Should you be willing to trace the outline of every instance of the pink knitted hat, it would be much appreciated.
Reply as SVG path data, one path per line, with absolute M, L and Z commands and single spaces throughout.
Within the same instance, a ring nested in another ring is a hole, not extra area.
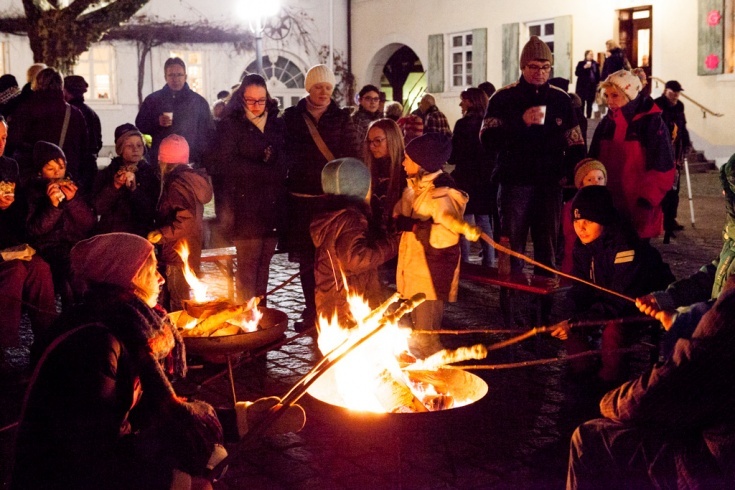
M 130 288 L 133 280 L 154 249 L 152 244 L 147 240 L 137 235 L 119 232 L 99 235 L 79 242 L 72 248 L 70 255 L 71 269 L 75 281 L 81 281 L 87 284 L 108 284 L 115 285 L 125 288 Z
M 185 138 L 176 134 L 171 134 L 162 141 L 159 148 L 158 157 L 159 162 L 167 164 L 189 164 L 189 146 Z

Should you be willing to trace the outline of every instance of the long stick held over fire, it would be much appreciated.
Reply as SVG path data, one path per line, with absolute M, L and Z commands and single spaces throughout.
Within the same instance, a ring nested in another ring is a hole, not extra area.
M 607 293 L 631 302 L 635 304 L 635 299 L 624 295 L 613 290 L 608 289 L 580 278 L 557 270 L 551 267 L 538 262 L 531 258 L 499 244 L 493 240 L 490 236 L 483 232 L 480 237 L 486 242 L 499 251 L 520 259 L 530 264 L 571 280 L 584 284 Z

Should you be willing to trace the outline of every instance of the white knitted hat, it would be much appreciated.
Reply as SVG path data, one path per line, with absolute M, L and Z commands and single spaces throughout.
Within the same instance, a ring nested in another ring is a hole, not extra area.
M 638 76 L 627 70 L 620 70 L 608 76 L 609 77 L 604 81 L 612 83 L 616 86 L 627 96 L 629 100 L 634 100 L 638 95 L 642 89 L 642 84 L 640 79 Z
M 336 84 L 336 80 L 334 75 L 327 65 L 323 64 L 312 66 L 307 72 L 305 80 L 305 88 L 308 93 L 314 84 L 327 82 L 334 87 Z

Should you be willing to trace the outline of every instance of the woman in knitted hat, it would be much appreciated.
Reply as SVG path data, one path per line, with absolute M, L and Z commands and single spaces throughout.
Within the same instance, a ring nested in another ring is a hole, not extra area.
M 284 150 L 286 131 L 284 121 L 279 115 L 277 100 L 270 96 L 264 78 L 256 73 L 245 77 L 229 99 L 222 119 L 218 125 L 216 137 L 211 153 L 211 169 L 223 183 L 215 188 L 215 203 L 225 203 L 216 210 L 220 229 L 228 239 L 233 240 L 237 250 L 236 284 L 239 301 L 244 302 L 255 296 L 263 296 L 267 293 L 270 265 L 278 240 L 278 233 L 282 231 L 285 219 L 287 193 L 285 184 L 287 171 Z
M 394 215 L 399 229 L 402 233 L 399 250 L 396 284 L 399 292 L 406 298 L 418 293 L 426 294 L 426 301 L 413 310 L 411 316 L 414 328 L 425 330 L 441 329 L 444 301 L 456 302 L 458 288 L 460 259 L 459 240 L 460 233 L 473 242 L 480 238 L 481 230 L 462 220 L 468 199 L 467 194 L 458 189 L 452 177 L 441 169 L 453 151 L 450 138 L 440 133 L 428 133 L 413 140 L 407 146 L 403 165 L 408 177 L 408 184 L 394 210 Z M 411 350 L 417 357 L 424 358 L 443 348 L 436 335 L 413 336 Z
M 202 402 L 185 402 L 177 397 L 166 375 L 174 373 L 183 377 L 186 373 L 185 353 L 181 338 L 156 302 L 163 279 L 159 273 L 153 246 L 143 238 L 128 233 L 111 233 L 81 241 L 70 251 L 76 291 L 82 301 L 63 313 L 55 325 L 55 337 L 46 350 L 29 385 L 18 431 L 12 488 L 97 488 L 104 482 L 118 488 L 172 488 L 174 479 L 203 484 L 207 464 L 216 444 L 222 443 L 222 430 L 212 407 Z
M 104 233 L 121 232 L 131 233 L 145 237 L 153 227 L 156 204 L 160 190 L 160 181 L 157 170 L 146 159 L 146 147 L 141 133 L 134 125 L 127 123 L 115 128 L 115 148 L 117 155 L 106 168 L 98 173 L 93 191 L 92 203 L 99 218 L 96 230 L 98 234 Z
M 610 75 L 600 86 L 610 110 L 597 127 L 590 146 L 589 156 L 604 162 L 607 170 L 607 185 L 612 195 L 615 206 L 624 218 L 630 221 L 641 238 L 648 239 L 659 236 L 662 230 L 663 218 L 661 203 L 665 195 L 673 186 L 675 177 L 674 157 L 671 136 L 661 117 L 661 110 L 651 99 L 640 94 L 641 82 L 637 76 L 626 70 L 620 70 Z
M 51 143 L 40 141 L 35 144 L 33 152 L 33 162 L 37 175 L 29 182 L 26 190 L 27 198 L 26 230 L 30 243 L 51 268 L 56 293 L 60 294 L 64 304 L 69 304 L 71 297 L 69 285 L 69 254 L 72 247 L 79 241 L 89 236 L 96 222 L 96 218 L 92 209 L 80 192 L 76 184 L 67 173 L 67 159 L 62 149 Z
M 340 158 L 349 157 L 360 158 L 362 146 L 348 110 L 340 108 L 332 98 L 336 83 L 335 76 L 326 65 L 321 64 L 310 67 L 305 79 L 305 88 L 308 93 L 297 105 L 287 108 L 283 115 L 286 126 L 286 161 L 288 168 L 287 188 L 289 192 L 287 229 L 285 235 L 285 247 L 289 253 L 289 260 L 298 262 L 305 301 L 305 309 L 300 320 L 295 326 L 300 329 L 313 326 L 316 319 L 314 297 L 314 248 L 309 232 L 309 224 L 315 209 L 314 197 L 322 194 L 321 183 L 321 172 L 327 162 Z
M 572 202 L 571 213 L 577 238 L 573 251 L 573 275 L 631 298 L 635 298 L 659 289 L 674 279 L 668 265 L 664 263 L 658 251 L 647 242 L 639 239 L 634 230 L 618 214 L 614 206 L 611 194 L 605 186 L 591 185 L 580 189 Z M 625 380 L 626 368 L 623 363 L 623 355 L 616 351 L 629 345 L 639 332 L 635 326 L 619 324 L 608 324 L 600 331 L 583 330 L 577 331 L 570 328 L 570 322 L 589 320 L 608 320 L 635 315 L 638 311 L 634 303 L 583 284 L 574 282 L 568 296 L 574 306 L 574 314 L 569 320 L 558 324 L 552 335 L 564 340 L 569 355 L 589 350 L 601 334 L 602 363 L 595 375 L 604 388 Z M 579 374 L 583 371 L 598 369 L 587 361 L 571 364 L 571 369 Z
M 380 218 L 372 216 L 368 202 L 371 185 L 371 172 L 361 161 L 351 158 L 343 158 L 327 163 L 322 172 L 322 187 L 326 195 L 321 206 L 322 212 L 316 214 L 311 224 L 310 231 L 316 250 L 315 262 L 316 304 L 318 316 L 330 321 L 335 314 L 341 326 L 350 327 L 356 325 L 347 301 L 347 293 L 361 295 L 373 309 L 388 297 L 378 277 L 378 267 L 397 254 L 399 234 L 386 235 L 377 231 L 372 221 Z

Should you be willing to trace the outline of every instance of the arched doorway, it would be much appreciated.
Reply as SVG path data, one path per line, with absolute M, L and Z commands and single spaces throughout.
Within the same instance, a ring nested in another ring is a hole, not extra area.
M 268 86 L 268 90 L 271 96 L 279 100 L 279 104 L 282 109 L 296 105 L 300 99 L 305 93 L 304 85 L 305 75 L 301 69 L 293 62 L 287 58 L 278 55 L 274 63 L 267 55 L 263 57 L 263 76 L 266 80 Z M 247 66 L 243 76 L 256 72 L 258 63 L 254 62 Z
M 380 86 L 382 91 L 386 92 L 387 100 L 394 100 L 400 102 L 404 105 L 404 112 L 409 112 L 417 103 L 427 84 L 424 68 L 418 56 L 409 46 L 397 43 L 391 43 L 377 52 L 369 66 L 370 76 L 366 79 L 374 81 L 380 80 Z

